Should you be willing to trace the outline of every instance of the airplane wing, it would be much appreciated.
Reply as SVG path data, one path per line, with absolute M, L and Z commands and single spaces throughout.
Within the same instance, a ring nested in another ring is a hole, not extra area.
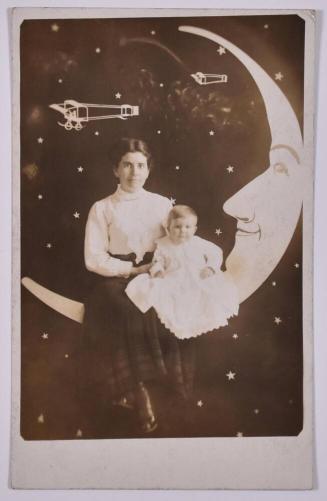
M 60 104 L 53 104 L 49 105 L 50 108 L 55 110 L 64 115 L 66 112 L 65 108 Z

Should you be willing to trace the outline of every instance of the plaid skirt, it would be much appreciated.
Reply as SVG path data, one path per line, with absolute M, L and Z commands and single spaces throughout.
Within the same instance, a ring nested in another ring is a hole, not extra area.
M 82 351 L 82 369 L 84 390 L 102 400 L 119 397 L 133 390 L 138 382 L 155 381 L 166 385 L 186 399 L 192 391 L 195 363 L 195 339 L 180 340 L 168 331 L 159 321 L 153 308 L 145 314 L 141 313 L 126 295 L 125 289 L 130 279 L 118 277 L 110 278 L 92 274 L 94 283 L 85 301 L 85 314 L 83 326 Z M 114 256 L 126 260 L 133 260 L 134 255 Z M 151 256 L 147 255 L 142 264 L 151 260 Z

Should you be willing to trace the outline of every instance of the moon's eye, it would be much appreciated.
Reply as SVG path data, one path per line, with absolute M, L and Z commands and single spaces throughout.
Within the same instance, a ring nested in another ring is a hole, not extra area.
M 279 163 L 274 164 L 273 168 L 275 173 L 289 175 L 289 172 L 287 166 L 283 163 L 279 162 Z

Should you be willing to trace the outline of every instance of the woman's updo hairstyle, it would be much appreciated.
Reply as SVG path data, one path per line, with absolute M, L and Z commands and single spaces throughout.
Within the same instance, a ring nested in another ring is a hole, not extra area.
M 140 139 L 133 138 L 123 137 L 113 144 L 110 150 L 109 155 L 109 161 L 112 168 L 117 168 L 121 159 L 126 153 L 133 152 L 140 152 L 146 157 L 149 170 L 153 169 L 153 160 L 152 155 L 148 146 L 146 142 Z

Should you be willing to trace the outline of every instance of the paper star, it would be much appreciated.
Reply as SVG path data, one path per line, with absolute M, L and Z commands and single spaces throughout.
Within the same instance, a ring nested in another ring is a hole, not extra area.
M 218 50 L 217 48 L 217 52 L 218 52 L 220 56 L 226 53 L 226 49 L 224 47 L 220 46 Z
M 295 263 L 294 266 L 295 268 L 299 268 L 300 264 L 299 266 L 299 263 Z
M 116 100 L 117 99 L 121 99 L 122 96 L 121 93 L 117 92 L 115 95 Z
M 237 432 L 236 436 L 239 437 L 243 437 L 243 432 Z
M 68 354 L 65 354 L 65 357 L 66 359 L 70 357 L 69 356 Z
M 44 140 L 42 137 L 39 137 L 37 140 L 38 143 L 41 144 L 45 141 Z
M 62 83 L 63 81 L 62 77 L 61 79 L 60 77 L 58 80 L 58 83 Z
M 48 339 L 48 333 L 44 332 L 41 337 L 44 339 Z
M 101 48 L 99 47 L 98 46 L 95 50 L 96 53 L 100 53 L 101 52 Z
M 204 401 L 200 400 L 197 402 L 197 406 L 201 408 L 203 406 L 203 402 Z
M 218 236 L 222 234 L 222 232 L 220 228 L 218 228 L 215 230 L 215 234 Z
M 161 87 L 164 87 L 164 84 L 162 82 L 158 85 Z
M 78 219 L 80 216 L 80 212 L 79 214 L 76 210 L 74 214 L 73 213 L 74 218 Z
M 210 136 L 214 136 L 215 132 L 212 130 L 210 130 L 209 133 Z
M 43 195 L 42 194 L 38 194 L 38 198 L 39 200 L 43 199 Z
M 254 409 L 254 413 L 257 414 L 259 414 L 260 410 L 259 412 L 259 409 Z
M 157 134 L 161 135 L 159 134 L 161 134 L 161 130 L 157 130 Z
M 274 286 L 276 286 L 276 282 L 274 280 L 272 283 L 272 286 L 276 287 Z
M 176 165 L 175 168 L 176 170 L 180 170 L 180 166 L 178 165 Z
M 51 247 L 52 249 L 52 244 L 50 243 L 48 243 L 47 242 L 46 247 L 50 249 Z
M 232 337 L 235 339 L 239 339 L 237 338 L 239 337 L 237 333 L 234 333 Z
M 280 82 L 284 77 L 284 75 L 280 72 L 279 72 L 275 74 L 275 80 L 279 80 Z
M 230 380 L 235 380 L 236 373 L 235 373 L 231 371 L 230 370 L 227 374 L 226 372 L 226 375 L 229 381 Z
M 78 429 L 76 433 L 76 437 L 82 437 L 83 435 L 83 434 L 82 430 Z
M 274 321 L 278 326 L 282 321 L 280 317 L 274 317 Z
M 172 204 L 173 205 L 177 204 L 176 203 L 176 199 L 175 199 L 171 197 L 170 200 L 170 201 Z
M 99 136 L 99 131 L 95 131 L 94 134 L 97 136 Z
M 228 166 L 226 169 L 228 172 L 230 174 L 234 172 L 234 167 L 232 166 Z
M 58 24 L 55 23 L 51 25 L 51 30 L 54 32 L 58 32 L 60 28 L 58 25 Z
M 156 32 L 155 30 L 151 30 L 150 34 L 153 36 L 157 33 Z
M 82 166 L 79 166 L 77 169 L 78 172 L 81 173 L 82 173 L 84 169 L 83 168 Z
M 38 423 L 44 423 L 44 415 L 42 414 L 40 415 L 39 415 L 37 419 Z
M 267 25 L 266 23 L 264 26 L 265 29 L 268 29 L 269 27 L 268 23 Z

